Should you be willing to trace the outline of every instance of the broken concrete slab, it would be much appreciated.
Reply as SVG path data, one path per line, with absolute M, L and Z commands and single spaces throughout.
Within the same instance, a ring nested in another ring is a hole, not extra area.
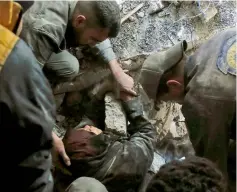
M 139 18 L 143 18 L 145 15 L 145 13 L 144 12 L 141 12 L 137 13 L 137 15 Z
M 218 12 L 215 6 L 214 5 L 210 5 L 208 9 L 207 9 L 205 13 L 204 13 L 200 16 L 203 22 L 206 23 L 210 21 L 211 19 L 215 17 L 215 16 Z M 204 7 L 206 7 L 205 5 Z
M 112 93 L 107 93 L 105 96 L 105 130 L 113 132 L 115 134 L 122 135 L 126 135 L 127 133 L 127 121 L 125 112 L 120 101 L 116 99 L 114 94 Z

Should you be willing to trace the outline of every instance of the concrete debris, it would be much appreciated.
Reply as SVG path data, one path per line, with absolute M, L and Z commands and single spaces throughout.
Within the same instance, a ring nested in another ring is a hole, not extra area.
M 121 7 L 121 15 L 133 22 L 124 22 L 118 37 L 111 39 L 114 50 L 123 68 L 129 70 L 129 74 L 133 77 L 136 85 L 138 84 L 140 69 L 147 56 L 153 52 L 161 51 L 184 39 L 189 43 L 189 49 L 193 50 L 206 39 L 210 37 L 213 33 L 217 33 L 226 28 L 235 26 L 236 22 L 236 2 L 232 1 L 224 1 L 221 3 L 212 1 L 209 8 L 204 15 L 200 13 L 197 4 L 192 1 L 183 1 L 176 7 L 174 1 L 170 1 L 171 4 L 161 1 L 165 7 L 163 11 L 153 16 L 144 16 L 152 10 L 156 10 L 160 8 L 156 1 L 131 1 L 119 0 Z M 86 93 L 93 99 L 105 99 L 106 112 L 106 116 L 105 120 L 106 128 L 120 134 L 126 134 L 126 130 L 127 122 L 120 102 L 115 99 L 114 96 L 106 93 L 111 90 L 110 83 L 111 74 L 108 68 L 93 60 L 85 69 L 80 60 L 80 74 L 73 83 L 69 83 L 69 87 L 63 86 L 55 93 L 63 93 L 66 91 L 75 91 L 88 90 Z M 158 111 L 154 109 L 154 103 L 149 99 L 140 85 L 138 85 L 139 93 L 146 115 L 152 124 L 156 127 L 157 133 L 157 141 L 161 140 L 168 135 L 176 138 L 186 136 L 187 132 L 183 116 L 180 109 L 181 106 L 170 102 L 161 104 Z M 66 117 L 64 127 L 73 127 L 79 123 L 73 118 Z M 200 0 L 203 13 L 207 7 L 209 1 L 204 2 Z M 145 15 L 136 19 L 135 14 L 143 13 Z M 63 133 L 63 129 L 59 128 L 59 135 Z M 139 8 L 131 15 L 131 11 L 138 7 Z M 197 14 L 201 14 L 199 16 L 189 19 Z M 78 53 L 78 59 L 83 57 Z M 205 16 L 204 21 L 199 17 Z M 202 22 L 207 22 L 204 26 Z
M 143 18 L 145 15 L 145 13 L 144 12 L 141 12 L 137 13 L 137 15 L 139 18 Z
M 91 88 L 88 92 L 89 97 L 92 99 L 102 100 L 104 98 L 105 94 L 105 93 L 114 91 L 114 80 L 111 76 L 110 78 L 107 78 L 103 80 Z
M 134 20 L 135 22 L 136 18 L 132 16 L 131 16 L 127 19 L 129 19 L 129 21 L 133 22 Z
M 166 17 L 170 15 L 170 13 L 163 11 L 159 13 L 158 16 L 159 18 Z
M 215 6 L 214 5 L 210 5 L 208 9 L 207 9 L 205 13 L 204 13 L 200 16 L 203 22 L 206 23 L 210 21 L 211 19 L 215 17 L 215 16 L 218 12 Z M 205 7 L 202 9 L 205 9 L 206 6 L 202 6 Z
M 106 131 L 110 131 L 116 134 L 121 135 L 126 135 L 127 133 L 127 122 L 125 113 L 122 107 L 122 105 L 120 101 L 115 99 L 115 98 L 114 94 L 110 93 L 107 93 L 105 97 L 105 129 Z
M 61 121 L 65 120 L 65 116 L 60 115 L 56 115 L 56 121 L 59 122 L 63 122 Z
M 109 76 L 111 73 L 109 69 L 105 67 L 100 67 L 102 66 L 98 64 L 99 67 L 96 67 L 92 69 L 94 70 L 85 71 L 80 73 L 73 82 L 67 82 L 59 84 L 54 90 L 53 89 L 54 94 L 64 93 L 67 92 L 80 91 L 84 89 L 88 88 L 92 86 Z
M 158 134 L 157 137 L 158 140 L 162 140 L 169 132 L 174 137 L 181 137 L 187 134 L 187 130 L 184 122 L 184 118 L 181 111 L 181 107 L 179 104 L 168 102 L 163 102 L 158 106 L 158 110 L 155 110 L 153 106 L 151 110 L 149 107 L 147 112 L 146 113 L 154 126 L 155 126 Z M 174 121 L 175 116 L 177 120 L 177 115 L 179 120 L 178 122 L 178 120 Z M 182 119 L 182 122 L 180 122 L 179 123 L 180 119 Z
M 133 9 L 134 10 L 129 11 L 129 13 L 124 16 L 121 20 L 121 24 L 125 22 L 128 18 L 134 14 L 144 6 L 144 3 L 140 3 L 140 4 Z

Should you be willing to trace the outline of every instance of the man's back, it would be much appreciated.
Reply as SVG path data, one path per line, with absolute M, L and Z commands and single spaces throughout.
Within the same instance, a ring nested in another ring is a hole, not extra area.
M 50 87 L 40 68 L 36 63 L 36 59 L 28 46 L 10 31 L 0 25 L 1 33 L 9 36 L 1 35 L 1 51 L 0 49 L 1 58 L 5 57 L 0 73 L 0 124 L 2 137 L 1 142 L 3 158 L 1 159 L 3 179 L 1 180 L 2 188 L 9 188 L 15 191 L 32 191 L 47 192 L 52 190 L 53 183 L 50 171 L 51 163 L 51 157 L 50 153 L 52 138 L 51 136 L 55 113 L 55 108 Z M 15 43 L 8 47 L 7 46 L 15 38 Z
M 71 18 L 73 12 L 76 5 L 77 1 L 58 1 L 54 2 L 44 1 L 35 1 L 33 6 L 25 13 L 23 17 L 24 21 L 23 25 L 23 29 L 21 33 L 21 38 L 26 41 L 28 45 L 32 48 L 34 54 L 42 66 L 46 63 L 53 52 L 58 52 L 62 49 L 66 49 L 66 43 L 64 37 L 68 23 Z
M 189 130 L 189 135 L 197 155 L 208 158 L 218 164 L 220 169 L 225 173 L 227 168 L 227 151 L 229 138 L 229 134 L 233 136 L 232 130 L 236 128 L 231 125 L 235 121 L 236 107 L 236 68 L 235 64 L 236 60 L 235 56 L 236 44 L 236 34 L 235 29 L 229 29 L 215 36 L 209 40 L 195 52 L 195 54 L 190 57 L 186 65 L 186 71 L 187 76 L 186 83 L 187 83 L 186 94 L 183 105 L 182 110 L 185 117 L 187 126 Z

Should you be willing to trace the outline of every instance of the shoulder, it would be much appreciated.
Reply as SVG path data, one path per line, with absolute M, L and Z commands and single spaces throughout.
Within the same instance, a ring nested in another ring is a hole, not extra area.
M 30 73 L 38 73 L 39 75 L 43 75 L 43 73 L 32 51 L 28 46 L 23 40 L 19 39 L 8 58 L 7 59 L 4 68 L 8 69 L 8 72 L 12 73 L 16 73 L 20 75 L 21 77 L 23 74 L 29 77 Z

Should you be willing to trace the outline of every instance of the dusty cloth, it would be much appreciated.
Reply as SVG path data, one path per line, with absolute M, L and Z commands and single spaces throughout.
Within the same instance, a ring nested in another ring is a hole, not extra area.
M 144 118 L 143 114 L 142 105 L 139 99 L 135 99 L 128 102 L 124 103 L 124 108 L 127 113 L 129 120 L 132 125 L 128 130 L 130 137 L 123 138 L 116 136 L 105 134 L 101 134 L 93 137 L 90 141 L 93 147 L 101 151 L 99 155 L 92 157 L 83 158 L 71 161 L 72 165 L 68 168 L 72 174 L 72 177 L 62 175 L 59 171 L 56 175 L 56 186 L 63 183 L 67 186 L 74 180 L 82 176 L 94 177 L 104 184 L 109 192 L 115 192 L 137 191 L 143 180 L 152 162 L 154 153 L 154 146 L 153 148 L 155 131 L 152 125 Z M 70 151 L 69 150 L 66 146 L 66 151 Z
M 79 62 L 76 57 L 69 53 L 68 51 L 64 50 L 60 52 L 56 54 L 57 53 L 52 53 L 52 54 L 47 62 L 47 63 L 43 69 L 45 75 L 50 82 L 53 87 L 58 83 L 71 80 L 78 74 L 79 70 Z
M 235 29 L 229 29 L 215 36 L 200 47 L 188 60 L 185 67 L 186 80 L 185 78 L 186 89 L 186 93 L 182 109 L 186 122 L 190 138 L 197 155 L 203 157 L 205 157 L 215 162 L 223 172 L 227 175 L 228 142 L 235 132 L 236 126 L 235 120 L 236 110 L 236 33 Z
M 21 34 L 21 38 L 26 41 L 33 51 L 38 61 L 42 67 L 46 64 L 53 52 L 56 53 L 66 49 L 66 41 L 65 36 L 67 29 L 69 25 L 69 21 L 72 17 L 73 12 L 75 8 L 77 1 L 55 1 L 51 2 L 43 1 L 35 1 L 34 4 L 24 15 L 23 29 Z M 97 55 L 106 63 L 116 58 L 115 54 L 112 49 L 112 45 L 108 39 L 98 44 L 92 48 L 94 54 Z
M 69 187 L 67 188 L 65 192 L 108 192 L 104 185 L 100 182 L 97 180 L 93 178 L 85 177 L 80 177 L 71 183 Z
M 56 111 L 51 90 L 48 82 L 44 76 L 30 48 L 21 40 L 5 28 L 0 25 L 0 63 L 2 67 L 0 74 L 0 116 L 1 138 L 0 142 L 2 155 L 6 158 L 1 158 L 1 172 L 3 176 L 1 180 L 1 188 L 6 189 L 10 187 L 12 191 L 27 191 L 48 192 L 52 191 L 53 182 L 50 170 L 51 165 L 51 161 L 52 131 Z

